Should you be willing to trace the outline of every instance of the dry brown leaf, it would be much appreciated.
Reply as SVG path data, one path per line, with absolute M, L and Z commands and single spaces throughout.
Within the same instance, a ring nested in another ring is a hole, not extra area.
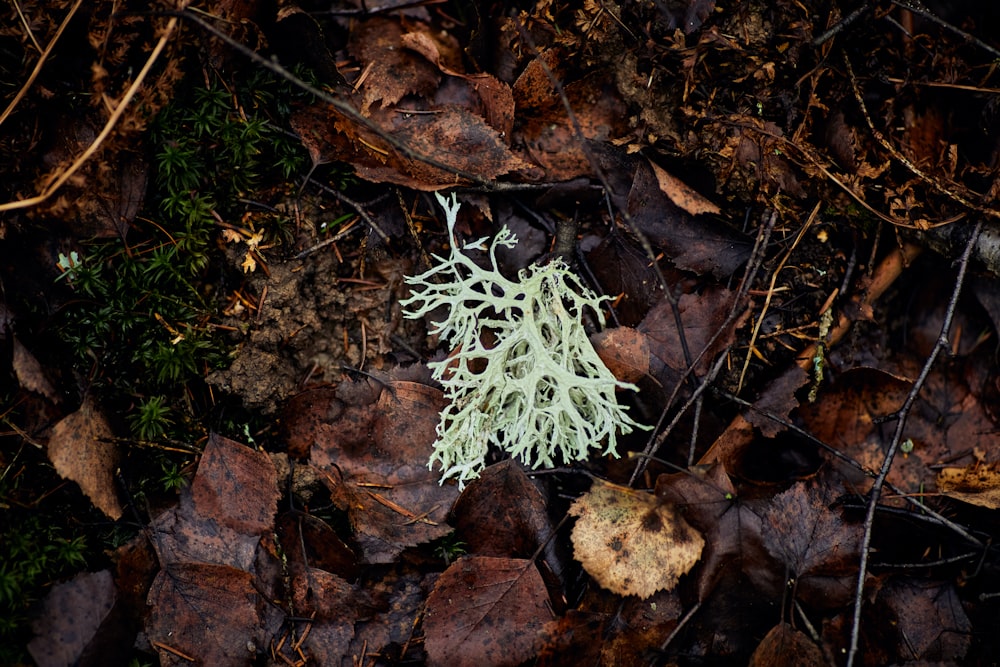
M 114 520 L 120 518 L 122 511 L 115 491 L 114 472 L 118 463 L 118 454 L 108 422 L 93 399 L 88 396 L 78 410 L 64 418 L 53 427 L 47 448 L 48 457 L 61 477 L 76 482 L 97 508 Z
M 986 466 L 976 463 L 964 468 L 953 467 L 940 470 L 937 479 L 938 490 L 944 495 L 964 502 L 992 509 L 1000 509 L 1000 472 L 994 466 Z
M 708 214 L 720 214 L 720 209 L 715 204 L 708 200 L 681 180 L 670 174 L 653 162 L 648 161 L 655 175 L 661 191 L 669 197 L 673 203 L 691 215 Z
M 622 595 L 635 595 L 645 599 L 660 590 L 670 590 L 676 586 L 680 577 L 688 572 L 699 560 L 704 544 L 703 537 L 682 518 L 674 507 L 662 502 L 651 494 L 612 484 L 598 481 L 589 492 L 577 499 L 570 508 L 570 514 L 580 517 L 572 532 L 574 555 L 584 568 L 602 587 Z
M 47 377 L 41 365 L 32 353 L 14 336 L 13 341 L 13 356 L 12 365 L 21 387 L 25 389 L 42 395 L 55 403 L 59 403 L 61 398 Z

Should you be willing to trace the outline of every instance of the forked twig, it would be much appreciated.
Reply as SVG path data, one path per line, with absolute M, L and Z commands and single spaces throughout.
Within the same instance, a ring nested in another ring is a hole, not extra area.
M 847 667 L 853 667 L 859 644 L 861 615 L 864 597 L 864 587 L 869 561 L 869 550 L 873 531 L 874 517 L 881 493 L 887 479 L 893 461 L 903 439 L 902 436 L 908 416 L 939 354 L 949 348 L 948 336 L 955 313 L 971 256 L 983 224 L 981 218 L 976 224 L 959 261 L 959 269 L 955 284 L 937 340 L 920 373 L 907 395 L 902 406 L 897 414 L 897 424 L 877 477 L 873 482 L 867 506 L 861 548 L 859 570 L 855 594 L 849 649 L 846 663 Z

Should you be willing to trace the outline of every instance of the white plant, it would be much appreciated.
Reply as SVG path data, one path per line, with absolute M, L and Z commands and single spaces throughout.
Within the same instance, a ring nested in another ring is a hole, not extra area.
M 614 392 L 619 388 L 635 389 L 634 385 L 618 381 L 601 361 L 588 339 L 582 320 L 585 308 L 590 308 L 601 325 L 605 322 L 600 306 L 605 299 L 588 290 L 560 259 L 520 271 L 517 282 L 506 279 L 498 270 L 496 248 L 514 246 L 517 238 L 504 226 L 487 249 L 483 238 L 465 245 L 465 249 L 487 250 L 490 267 L 482 268 L 459 249 L 454 232 L 459 204 L 438 194 L 437 198 L 444 210 L 451 243 L 449 258 L 433 256 L 439 263 L 423 274 L 406 278 L 415 294 L 402 302 L 406 318 L 418 318 L 444 307 L 444 319 L 434 323 L 431 332 L 440 335 L 454 351 L 445 360 L 429 363 L 435 379 L 443 385 L 448 404 L 441 416 L 429 466 L 440 465 L 443 481 L 456 476 L 460 486 L 481 473 L 491 443 L 534 469 L 586 459 L 592 448 L 604 447 L 603 453 L 616 456 L 616 432 L 629 433 L 633 427 L 648 428 L 636 423 L 618 403 Z

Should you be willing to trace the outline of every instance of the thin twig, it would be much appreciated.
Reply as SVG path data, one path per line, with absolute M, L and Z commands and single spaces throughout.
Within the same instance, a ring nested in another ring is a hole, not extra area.
M 873 483 L 867 507 L 862 540 L 858 578 L 856 587 L 849 649 L 846 663 L 847 667 L 852 667 L 856 658 L 859 643 L 861 616 L 864 599 L 864 586 L 868 567 L 875 512 L 895 456 L 903 439 L 903 433 L 909 413 L 926 381 L 939 354 L 949 346 L 948 337 L 957 307 L 972 252 L 982 228 L 981 218 L 976 224 L 960 259 L 958 274 L 937 341 L 918 377 L 911 388 L 897 416 L 898 421 L 887 451 L 878 474 Z
M 170 18 L 167 26 L 146 62 L 109 117 L 100 133 L 76 160 L 56 178 L 44 188 L 40 194 L 30 198 L 0 204 L 0 212 L 30 207 L 44 202 L 78 171 L 99 149 L 105 140 L 111 133 L 126 110 L 177 27 L 178 18 Z
M 82 0 L 77 0 L 71 8 L 45 49 L 40 55 L 31 74 L 22 86 L 18 93 L 0 116 L 0 124 L 2 124 L 21 101 L 37 77 L 40 73 L 42 68 L 62 34 L 82 3 Z M 16 5 L 19 13 L 20 9 L 19 5 Z

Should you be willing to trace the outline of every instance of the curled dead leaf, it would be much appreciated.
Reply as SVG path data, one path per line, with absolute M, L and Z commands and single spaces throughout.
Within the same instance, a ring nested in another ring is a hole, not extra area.
M 569 513 L 579 518 L 571 536 L 574 547 L 574 556 L 602 587 L 622 595 L 636 595 L 644 599 L 661 590 L 670 590 L 676 586 L 680 577 L 688 572 L 699 560 L 705 543 L 701 534 L 684 520 L 673 506 L 662 502 L 651 494 L 612 484 L 598 481 L 589 492 L 577 499 L 570 508 Z

